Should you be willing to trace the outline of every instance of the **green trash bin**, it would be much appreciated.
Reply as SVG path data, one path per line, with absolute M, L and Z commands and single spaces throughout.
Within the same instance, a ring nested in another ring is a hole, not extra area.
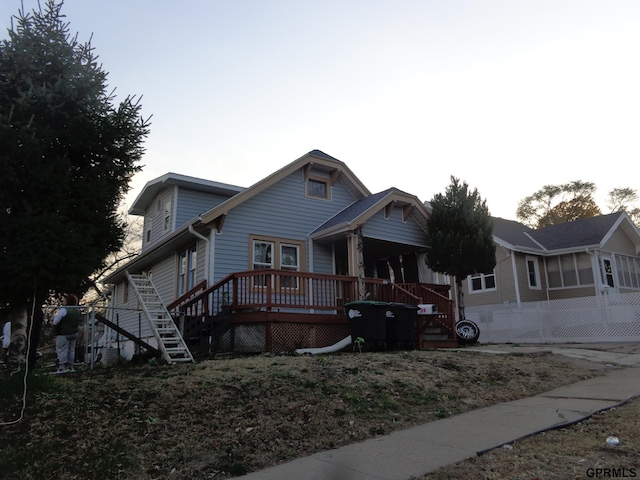
M 417 306 L 401 303 L 388 303 L 386 309 L 386 341 L 387 349 L 394 350 L 416 349 L 417 333 L 417 313 L 419 309 Z
M 387 315 L 389 303 L 385 302 L 367 301 L 354 301 L 344 305 L 346 313 L 349 319 L 351 330 L 352 344 L 360 336 L 365 342 L 360 348 L 367 351 L 382 350 L 386 349 L 387 339 Z

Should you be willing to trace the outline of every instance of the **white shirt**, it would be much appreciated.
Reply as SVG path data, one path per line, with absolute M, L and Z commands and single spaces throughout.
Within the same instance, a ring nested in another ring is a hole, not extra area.
M 3 330 L 2 345 L 5 349 L 9 347 L 11 342 L 11 323 L 12 322 L 8 321 L 3 325 Z
M 56 314 L 53 319 L 52 324 L 55 325 L 59 324 L 64 316 L 66 316 L 67 312 L 67 310 L 63 307 L 61 308 L 60 308 Z

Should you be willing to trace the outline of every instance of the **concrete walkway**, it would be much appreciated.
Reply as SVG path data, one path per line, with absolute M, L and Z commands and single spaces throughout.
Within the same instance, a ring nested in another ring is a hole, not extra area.
M 603 344 L 586 346 L 568 345 L 519 346 L 503 345 L 481 345 L 472 349 L 497 354 L 548 351 L 554 353 L 597 362 L 601 365 L 622 366 L 627 368 L 606 369 L 606 375 L 579 382 L 532 397 L 496 405 L 400 431 L 378 438 L 301 458 L 281 465 L 239 477 L 249 480 L 407 480 L 412 476 L 419 476 L 541 431 L 572 424 L 588 417 L 599 411 L 613 407 L 640 395 L 640 344 Z

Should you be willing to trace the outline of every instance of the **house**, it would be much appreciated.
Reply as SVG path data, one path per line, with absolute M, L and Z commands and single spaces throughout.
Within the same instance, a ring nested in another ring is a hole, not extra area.
M 109 308 L 110 342 L 123 330 L 161 349 L 167 359 L 192 359 L 191 354 L 224 351 L 289 351 L 295 348 L 322 347 L 333 344 L 349 334 L 349 326 L 342 305 L 361 298 L 417 304 L 425 302 L 438 305 L 438 322 L 451 340 L 455 338 L 448 286 L 430 284 L 433 274 L 426 268 L 424 259 L 427 211 L 419 198 L 393 187 L 373 195 L 344 163 L 316 149 L 247 188 L 170 173 L 148 182 L 132 205 L 130 214 L 144 216 L 142 253 L 104 280 L 113 287 Z M 126 342 L 125 356 L 132 355 L 133 344 Z
M 602 341 L 612 336 L 588 333 L 587 331 L 613 330 L 602 325 L 601 320 L 605 315 L 594 318 L 592 312 L 599 312 L 602 301 L 610 302 L 614 295 L 629 303 L 625 315 L 629 320 L 629 334 L 640 335 L 640 324 L 636 320 L 635 296 L 640 293 L 640 231 L 625 213 L 619 212 L 533 230 L 517 222 L 494 217 L 494 236 L 497 265 L 492 273 L 469 276 L 463 284 L 463 288 L 467 317 L 479 324 L 482 333 L 480 341 L 526 341 L 529 335 L 537 341 L 550 341 L 556 337 L 566 341 L 578 341 L 585 338 Z M 542 313 L 535 314 L 536 326 L 525 327 L 534 310 L 544 313 L 547 326 L 556 323 L 558 328 L 545 330 L 545 335 L 531 332 L 540 330 Z M 490 335 L 497 330 L 511 330 L 511 337 Z M 562 324 L 563 333 L 554 337 L 550 331 L 558 331 Z M 585 322 L 593 317 L 593 321 L 588 328 Z M 617 340 L 633 338 L 616 335 Z M 570 324 L 576 325 L 569 334 Z M 572 316 L 581 317 L 572 321 Z

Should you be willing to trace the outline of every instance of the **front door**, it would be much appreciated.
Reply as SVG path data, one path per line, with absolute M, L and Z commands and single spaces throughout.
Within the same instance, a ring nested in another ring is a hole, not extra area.
M 603 285 L 612 288 L 616 288 L 616 285 L 614 272 L 614 268 L 611 257 L 602 257 L 601 262 L 601 267 L 602 279 Z

